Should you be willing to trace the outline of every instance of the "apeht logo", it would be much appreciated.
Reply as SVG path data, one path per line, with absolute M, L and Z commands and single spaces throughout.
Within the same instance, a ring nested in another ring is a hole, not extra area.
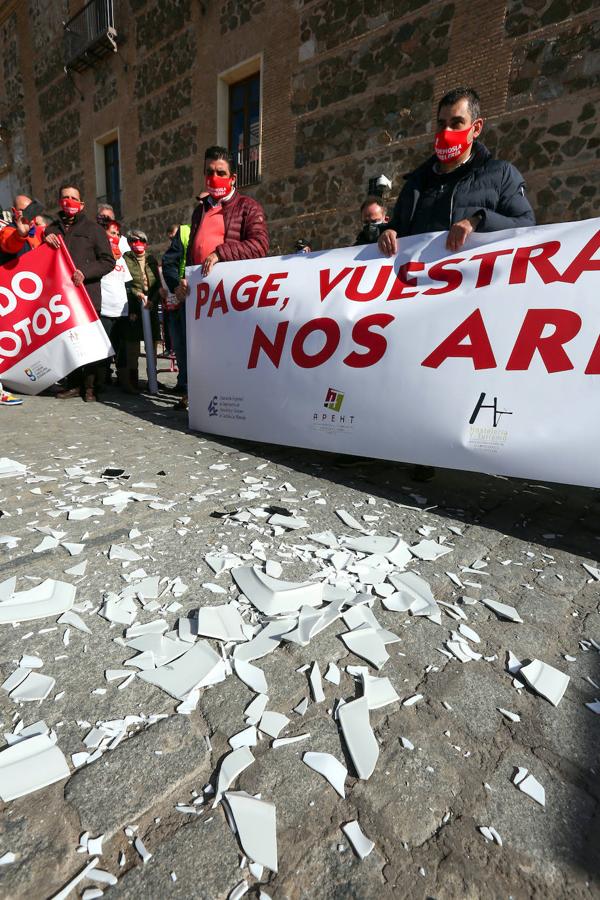
M 28 377 L 30 381 L 34 382 L 37 381 L 37 377 L 31 368 L 26 368 L 24 371 L 26 376 Z
M 470 419 L 469 420 L 469 425 L 474 425 L 478 417 L 481 410 L 492 410 L 492 424 L 495 429 L 498 425 L 502 416 L 507 415 L 513 415 L 512 411 L 498 409 L 498 401 L 497 397 L 493 397 L 493 403 L 489 404 L 485 404 L 486 393 L 482 392 L 476 404 Z
M 210 417 L 219 415 L 218 402 L 218 398 L 216 394 L 211 400 L 208 406 L 208 412 Z
M 345 394 L 330 387 L 327 392 L 324 404 L 324 407 L 335 412 L 340 412 L 344 399 Z
M 334 432 L 345 432 L 351 429 L 355 422 L 355 416 L 347 411 L 341 412 L 346 396 L 343 391 L 329 387 L 325 396 L 321 411 L 315 411 L 313 414 L 313 426 L 321 431 Z

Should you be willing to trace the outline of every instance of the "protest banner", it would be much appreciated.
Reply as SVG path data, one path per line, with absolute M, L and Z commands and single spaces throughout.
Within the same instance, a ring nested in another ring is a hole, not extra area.
M 82 365 L 106 358 L 112 354 L 113 350 L 84 286 L 76 287 L 71 280 L 75 267 L 62 241 L 59 249 L 54 249 L 45 244 L 0 267 L 0 381 L 7 388 L 26 394 L 37 394 Z
M 191 290 L 187 305 L 189 407 L 191 428 L 221 435 L 393 460 L 600 487 L 598 394 L 600 390 L 600 219 L 471 236 L 459 252 L 449 256 L 442 233 L 401 239 L 397 257 L 384 259 L 374 245 L 283 257 L 216 265 L 206 280 L 197 267 L 187 269 Z

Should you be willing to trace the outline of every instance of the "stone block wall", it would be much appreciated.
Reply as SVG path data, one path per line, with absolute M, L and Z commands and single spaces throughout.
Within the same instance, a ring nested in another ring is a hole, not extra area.
M 405 175 L 431 152 L 437 100 L 448 88 L 467 82 L 480 90 L 486 121 L 483 138 L 493 152 L 514 162 L 524 175 L 540 223 L 600 214 L 597 162 L 600 133 L 596 111 L 600 97 L 600 24 L 594 0 L 490 0 L 478 5 L 462 0 L 141 0 L 120 0 L 116 5 L 119 51 L 69 79 L 63 71 L 63 22 L 82 6 L 78 0 L 0 0 L 0 44 L 3 62 L 2 119 L 10 135 L 14 177 L 23 189 L 31 190 L 55 209 L 57 186 L 66 179 L 78 180 L 92 213 L 96 194 L 94 142 L 118 129 L 125 221 L 145 229 L 156 248 L 163 247 L 166 225 L 189 218 L 196 194 L 203 188 L 202 154 L 218 135 L 217 78 L 247 60 L 260 57 L 262 84 L 262 181 L 246 190 L 264 203 L 272 233 L 272 253 L 289 252 L 299 236 L 319 248 L 351 244 L 359 228 L 358 209 L 371 177 L 384 173 L 394 183 L 389 199 L 393 203 Z

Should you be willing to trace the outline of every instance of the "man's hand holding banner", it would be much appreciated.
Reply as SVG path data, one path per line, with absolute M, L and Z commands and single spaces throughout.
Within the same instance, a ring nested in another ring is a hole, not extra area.
M 84 286 L 76 287 L 71 280 L 75 267 L 62 241 L 58 249 L 43 245 L 0 267 L 0 380 L 4 386 L 25 394 L 39 393 L 78 367 L 110 356 L 113 350 Z
M 384 260 L 373 246 L 217 265 L 205 280 L 199 267 L 187 270 L 191 291 L 187 304 L 190 427 L 217 434 L 387 459 L 600 487 L 600 469 L 596 445 L 600 443 L 599 395 L 600 369 L 600 219 L 471 236 L 459 254 L 448 256 L 441 233 L 402 239 L 397 257 Z

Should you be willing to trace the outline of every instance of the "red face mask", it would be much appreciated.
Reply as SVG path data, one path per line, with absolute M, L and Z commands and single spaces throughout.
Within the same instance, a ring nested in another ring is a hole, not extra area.
M 472 128 L 472 125 L 465 129 L 460 131 L 446 129 L 441 131 L 436 134 L 434 148 L 435 153 L 440 162 L 444 163 L 453 161 L 465 153 L 472 143 L 468 141 L 468 135 Z
M 207 175 L 205 179 L 206 185 L 206 189 L 211 196 L 212 197 L 217 200 L 221 200 L 229 194 L 233 188 L 234 182 L 232 176 Z
M 108 238 L 110 243 L 118 246 L 120 238 L 119 235 L 108 234 Z
M 137 255 L 140 256 L 144 254 L 146 246 L 144 242 L 140 241 L 132 241 L 131 244 L 132 251 Z
M 83 207 L 83 202 L 70 198 L 64 197 L 60 199 L 60 205 L 63 212 L 68 216 L 74 216 L 81 211 Z

